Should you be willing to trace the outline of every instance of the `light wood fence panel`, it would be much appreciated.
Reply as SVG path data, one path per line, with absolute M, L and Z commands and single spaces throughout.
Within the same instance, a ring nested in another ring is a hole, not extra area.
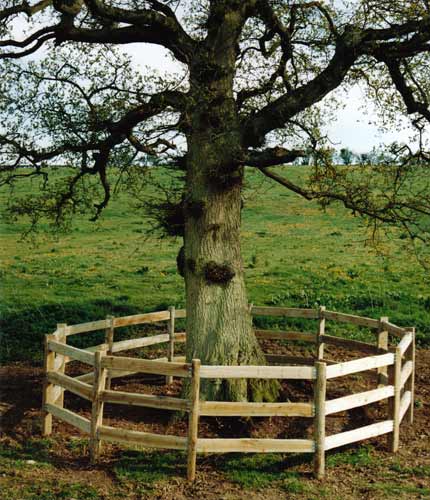
M 293 453 L 313 453 L 315 448 L 313 440 L 303 439 L 265 439 L 243 438 L 199 438 L 197 445 L 197 451 L 200 453 L 225 453 L 234 452 L 257 453 L 270 453 L 274 452 Z
M 396 347 L 394 352 L 395 360 L 394 364 L 389 371 L 389 383 L 394 386 L 394 396 L 389 401 L 389 408 L 390 416 L 393 422 L 393 431 L 389 438 L 389 444 L 392 452 L 397 452 L 399 445 L 399 437 L 400 415 L 401 385 L 401 379 L 402 357 L 399 347 Z
M 53 340 L 48 340 L 48 346 L 51 351 L 68 356 L 74 360 L 77 360 L 89 365 L 94 366 L 95 361 L 95 357 L 93 353 L 64 344 Z
M 102 360 L 105 354 L 102 352 L 96 352 L 95 355 L 94 376 L 94 380 L 92 400 L 91 426 L 90 447 L 90 458 L 93 463 L 97 461 L 101 451 L 102 441 L 99 435 L 99 429 L 103 424 L 103 418 L 104 404 L 101 395 L 106 386 L 107 370 L 102 365 Z
M 109 355 L 113 355 L 114 335 L 114 323 L 115 317 L 110 315 L 106 317 L 106 321 L 108 322 L 108 326 L 105 332 L 105 340 L 106 348 L 100 350 L 104 351 Z M 109 371 L 106 376 L 106 389 L 110 389 L 111 385 L 111 377 Z
M 384 350 L 380 349 L 376 346 L 365 342 L 328 335 L 322 335 L 321 337 L 323 342 L 329 344 L 347 348 L 352 349 L 371 354 L 379 354 L 384 352 Z
M 256 417 L 273 416 L 296 417 L 312 417 L 314 414 L 313 404 L 309 403 L 263 403 L 241 402 L 229 402 L 207 401 L 200 401 L 200 415 L 205 416 L 233 416 Z
M 405 415 L 411 404 L 411 391 L 405 391 L 402 397 L 400 402 L 399 415 L 399 423 L 401 423 Z
M 56 354 L 56 358 L 55 362 L 56 366 L 56 371 L 60 374 L 64 374 L 65 372 L 66 365 L 69 360 L 67 356 L 57 352 Z M 57 332 L 55 335 L 57 341 L 63 344 L 67 344 L 66 332 L 67 328 L 67 324 L 57 324 Z M 64 389 L 60 389 L 59 394 L 56 399 L 55 402 L 56 405 L 62 408 L 64 407 Z
M 66 333 L 67 336 L 99 330 L 106 329 L 108 326 L 108 322 L 105 320 L 100 320 L 96 321 L 90 322 L 74 325 L 67 326 Z
M 356 394 L 354 394 L 331 400 L 326 401 L 326 415 L 328 415 L 339 412 L 373 403 L 394 396 L 394 386 L 385 386 L 383 387 Z
M 131 393 L 119 391 L 104 390 L 101 394 L 101 398 L 103 402 L 108 403 L 122 404 L 134 406 L 140 406 L 152 408 L 181 411 L 185 411 L 189 409 L 189 401 L 185 399 L 163 396 L 150 395 L 146 394 Z
M 393 431 L 393 420 L 387 420 L 366 426 L 326 437 L 325 442 L 325 447 L 326 451 L 335 448 L 384 434 L 389 433 Z
M 386 351 L 388 351 L 388 346 L 389 338 L 387 329 L 384 327 L 384 323 L 388 322 L 388 317 L 381 317 L 379 321 L 378 335 L 377 342 L 377 347 Z M 378 377 L 378 387 L 382 387 L 388 383 L 388 372 L 387 367 L 382 367 L 377 369 Z
M 170 316 L 169 311 L 159 311 L 161 312 L 148 313 L 128 316 L 119 318 L 115 318 L 114 323 L 115 328 L 119 327 L 135 325 L 140 324 L 144 324 L 157 322 L 166 321 L 168 320 Z
M 175 324 L 175 307 L 170 305 L 169 310 L 170 315 L 168 325 L 168 338 L 169 336 L 167 351 L 167 357 L 169 362 L 174 361 L 174 348 L 175 340 L 174 336 Z M 169 385 L 173 383 L 173 377 L 170 375 L 166 377 L 166 384 Z
M 387 321 L 388 322 L 383 322 L 383 327 L 387 329 L 388 332 L 394 335 L 403 335 L 405 332 L 405 328 L 401 327 Z
M 156 335 L 145 337 L 138 338 L 134 339 L 130 339 L 113 343 L 112 348 L 112 352 L 115 353 L 127 350 L 135 349 L 145 347 L 162 343 L 169 341 L 169 334 L 159 334 L 161 335 Z
M 367 357 L 345 362 L 340 363 L 327 367 L 327 379 L 343 376 L 385 366 L 391 366 L 394 362 L 394 353 L 388 353 L 380 355 Z
M 49 341 L 54 339 L 55 335 L 46 335 L 44 342 L 44 372 L 45 374 L 43 390 L 43 399 L 42 406 L 44 411 L 43 416 L 42 432 L 44 436 L 49 436 L 52 432 L 52 415 L 48 410 L 47 412 L 48 405 L 53 404 L 57 398 L 53 395 L 54 386 L 48 379 L 46 374 L 50 371 L 55 371 L 55 353 L 49 349 Z
M 283 316 L 287 317 L 300 318 L 317 319 L 319 318 L 319 314 L 318 310 L 314 309 L 294 308 L 265 307 L 260 307 L 252 306 L 251 313 L 252 315 L 271 316 Z
M 380 325 L 379 320 L 374 319 L 365 317 L 342 313 L 326 310 L 324 313 L 324 317 L 329 320 L 340 322 L 350 323 L 359 326 L 367 327 L 373 329 L 378 329 Z
M 149 448 L 173 449 L 182 450 L 187 450 L 187 438 L 167 435 L 160 435 L 151 433 L 122 429 L 103 425 L 99 427 L 98 433 L 101 440 L 115 442 L 120 442 L 133 445 L 142 445 Z
M 403 335 L 403 336 L 401 340 L 398 345 L 399 350 L 402 356 L 403 356 L 410 346 L 412 342 L 413 338 L 413 334 L 412 332 L 408 332 Z
M 410 376 L 405 384 L 405 390 L 411 392 L 411 403 L 408 410 L 408 419 L 410 424 L 414 423 L 413 422 L 414 412 L 414 406 L 415 376 L 415 328 L 411 328 L 410 330 L 412 334 L 412 341 L 409 348 L 405 354 L 406 364 L 412 363 L 412 371 Z
M 256 329 L 255 332 L 256 337 L 260 339 L 264 339 L 273 340 L 277 339 L 282 340 L 292 340 L 312 342 L 316 342 L 316 334 L 304 332 L 287 331 L 269 330 L 264 330 Z
M 411 361 L 407 361 L 403 366 L 402 371 L 401 369 L 400 384 L 401 388 L 403 388 L 409 378 L 412 374 L 413 370 L 413 362 Z
M 92 386 L 88 384 L 66 375 L 56 372 L 49 372 L 48 370 L 47 377 L 48 381 L 53 384 L 60 386 L 64 389 L 69 391 L 83 398 L 88 400 L 92 400 Z
M 297 379 L 310 380 L 315 378 L 315 367 L 289 366 L 290 367 L 269 366 L 213 366 L 203 365 L 200 372 L 202 378 L 250 378 L 273 379 Z
M 178 319 L 182 319 L 186 318 L 186 310 L 184 309 L 176 309 L 175 314 L 175 318 Z
M 174 363 L 164 362 L 142 359 L 124 357 L 104 356 L 102 362 L 103 368 L 122 371 L 130 371 L 154 374 L 159 375 L 170 375 L 180 377 L 190 377 L 191 371 L 191 365 L 186 363 Z
M 317 350 L 316 355 L 318 360 L 322 360 L 324 357 L 324 345 L 323 336 L 325 333 L 325 315 L 326 307 L 324 306 L 320 306 L 318 310 L 319 315 L 319 319 L 317 337 Z
M 52 404 L 48 403 L 44 405 L 45 411 L 49 412 L 55 417 L 62 421 L 75 427 L 88 434 L 90 433 L 91 424 L 90 420 L 79 415 L 71 411 L 57 406 Z

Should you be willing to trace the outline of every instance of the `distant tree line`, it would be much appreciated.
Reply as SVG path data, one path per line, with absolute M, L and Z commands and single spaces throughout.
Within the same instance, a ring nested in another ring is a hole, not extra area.
M 402 161 L 402 158 L 408 156 L 409 150 L 406 146 L 398 143 L 394 143 L 390 145 L 385 145 L 378 147 L 374 146 L 370 151 L 364 152 L 358 152 L 354 151 L 348 147 L 344 147 L 326 152 L 326 159 L 330 159 L 332 163 L 339 165 L 358 165 L 363 166 L 368 165 L 397 164 Z M 313 165 L 316 160 L 314 156 L 314 151 L 310 149 L 308 153 L 294 162 L 297 165 Z

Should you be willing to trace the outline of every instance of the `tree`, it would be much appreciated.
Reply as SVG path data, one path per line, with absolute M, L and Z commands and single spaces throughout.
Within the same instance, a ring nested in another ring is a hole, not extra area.
M 348 148 L 341 148 L 339 155 L 344 165 L 351 165 L 354 157 L 355 156 L 353 152 Z
M 11 185 L 24 176 L 49 176 L 50 161 L 74 166 L 73 174 L 62 177 L 62 184 L 48 187 L 42 196 L 11 207 L 17 214 L 29 213 L 35 223 L 38 217 L 51 214 L 59 224 L 82 206 L 94 210 L 95 219 L 107 204 L 111 195 L 110 164 L 124 171 L 138 173 L 141 156 L 155 155 L 183 177 L 183 188 L 153 208 L 164 226 L 171 224 L 170 231 L 183 236 L 184 244 L 178 256 L 178 266 L 185 279 L 187 316 L 187 360 L 197 357 L 207 364 L 260 364 L 265 361 L 253 333 L 246 294 L 240 243 L 241 191 L 246 165 L 301 196 L 325 205 L 338 201 L 376 227 L 400 225 L 418 241 L 426 242 L 430 204 L 428 180 L 423 174 L 428 157 L 424 150 L 424 124 L 430 120 L 429 97 L 430 8 L 427 0 L 385 1 L 217 0 L 198 1 L 126 0 L 119 2 L 104 0 L 1 0 L 0 16 L 3 126 L 0 140 L 3 183 Z M 335 106 L 328 99 L 340 87 L 363 81 L 380 106 L 412 117 L 422 140 L 418 152 L 403 146 L 396 152 L 403 160 L 368 170 L 365 174 L 332 166 L 321 127 Z M 134 43 L 164 46 L 184 69 L 181 75 L 168 81 L 139 75 L 114 47 Z M 268 400 L 276 397 L 277 385 L 240 381 L 213 382 L 201 388 L 207 399 Z M 314 151 L 311 180 L 296 184 L 272 166 L 288 164 L 310 152 Z M 84 196 L 85 187 L 97 177 L 103 189 L 102 200 L 93 206 L 94 193 Z M 26 35 L 16 36 L 18 27 L 25 25 Z M 24 163 L 32 167 L 23 171 L 16 167 Z

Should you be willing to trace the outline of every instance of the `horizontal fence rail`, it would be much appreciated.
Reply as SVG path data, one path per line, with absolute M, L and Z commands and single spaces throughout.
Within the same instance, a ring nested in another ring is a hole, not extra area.
M 253 306 L 251 309 L 251 315 L 272 316 L 283 316 L 287 317 L 298 318 L 317 319 L 319 318 L 319 314 L 318 310 L 312 309 L 290 308 L 266 307 L 257 307 Z
M 168 310 L 89 322 L 76 325 L 58 324 L 54 333 L 46 336 L 44 365 L 46 375 L 43 396 L 43 433 L 50 435 L 52 416 L 90 435 L 90 454 L 93 461 L 97 461 L 103 440 L 155 448 L 183 450 L 187 452 L 188 478 L 194 480 L 197 453 L 218 453 L 237 452 L 264 453 L 269 452 L 314 453 L 314 472 L 319 478 L 324 476 L 325 452 L 334 448 L 389 433 L 392 452 L 398 449 L 400 424 L 408 414 L 410 423 L 413 417 L 415 356 L 415 329 L 395 326 L 385 318 L 375 319 L 326 310 L 323 306 L 317 309 L 250 306 L 251 315 L 260 316 L 278 316 L 316 320 L 317 330 L 305 332 L 255 329 L 258 340 L 302 341 L 314 344 L 315 357 L 265 353 L 267 362 L 282 366 L 230 366 L 202 365 L 199 360 L 186 361 L 184 356 L 175 355 L 175 343 L 186 342 L 186 332 L 175 332 L 175 319 L 186 319 L 186 310 L 172 307 Z M 206 401 L 200 398 L 200 379 L 285 379 L 306 380 L 314 384 L 314 396 L 310 401 L 273 403 Z M 298 417 L 314 419 L 314 439 L 224 438 L 198 438 L 199 417 Z M 103 425 L 104 404 L 135 406 L 188 413 L 188 436 L 161 435 Z M 109 387 L 113 378 L 142 373 L 164 376 L 167 384 L 171 384 L 174 377 L 187 378 L 190 390 L 188 397 L 162 396 L 113 390 Z M 326 435 L 325 426 L 326 418 L 334 414 L 379 402 L 388 399 L 389 405 L 387 420 L 331 435 Z M 327 383 L 333 378 L 366 372 L 370 370 L 378 370 L 378 386 L 373 389 L 332 399 L 327 398 Z M 348 323 L 378 331 L 375 344 L 325 334 L 326 320 Z M 151 324 L 165 321 L 169 332 L 118 341 L 114 340 L 115 329 L 135 325 Z M 105 342 L 81 350 L 67 344 L 67 336 L 105 329 Z M 64 408 L 64 390 L 91 402 L 92 406 L 90 419 Z M 349 361 L 339 362 L 324 358 L 324 345 L 332 345 L 370 355 Z M 119 352 L 166 344 L 166 356 L 155 359 L 143 359 L 115 355 Z M 65 374 L 66 363 L 76 361 L 92 366 L 91 372 L 74 377 Z M 396 348 L 388 348 L 389 334 L 401 338 Z
M 48 340 L 48 348 L 52 351 L 56 353 L 61 354 L 73 359 L 89 365 L 93 366 L 95 362 L 95 358 L 93 353 L 88 352 L 84 350 L 73 347 L 54 340 Z
M 103 402 L 121 404 L 133 406 L 140 406 L 152 408 L 181 411 L 185 411 L 189 409 L 189 401 L 185 399 L 165 396 L 160 396 L 144 394 L 123 392 L 119 391 L 106 390 L 101 392 L 101 399 Z
M 331 400 L 327 400 L 325 403 L 325 414 L 328 415 L 363 406 L 379 401 L 392 397 L 394 394 L 394 386 L 387 386 L 376 389 L 367 391 L 360 393 L 342 397 Z
M 314 408 L 312 403 L 271 403 L 229 402 L 207 401 L 202 401 L 200 404 L 200 416 L 253 416 L 257 417 L 270 416 L 311 417 L 314 415 Z
M 282 340 L 296 340 L 312 342 L 316 342 L 317 338 L 317 335 L 313 333 L 299 332 L 286 331 L 268 330 L 259 330 L 258 328 L 255 332 L 256 337 L 260 339 L 266 339 L 273 340 L 277 339 Z
M 267 439 L 237 438 L 233 439 L 209 438 L 200 438 L 197 444 L 197 451 L 201 453 L 223 453 L 236 452 L 259 453 L 269 453 L 273 452 L 292 453 L 311 453 L 315 451 L 314 441 L 305 439 Z
M 332 320 L 338 322 L 342 322 L 354 324 L 358 326 L 362 326 L 365 327 L 378 329 L 380 325 L 379 320 L 348 314 L 326 310 L 323 312 L 323 316 L 325 319 Z
M 315 371 L 314 367 L 301 367 L 289 366 L 285 367 L 273 366 L 234 366 L 212 365 L 210 366 L 202 365 L 200 374 L 201 378 L 207 378 L 211 379 L 226 378 L 230 379 L 237 378 L 249 378 L 272 379 L 291 379 L 310 380 L 315 378 Z
M 170 375 L 180 377 L 190 377 L 190 364 L 173 362 L 131 358 L 127 357 L 121 357 L 107 356 L 103 358 L 102 367 L 112 370 L 118 370 L 123 371 L 132 370 L 136 372 L 141 372 L 150 374 L 165 375 Z
M 167 435 L 162 435 L 151 433 L 116 428 L 103 425 L 99 427 L 98 433 L 98 437 L 104 440 L 116 442 L 121 442 L 129 444 L 138 444 L 153 448 L 169 449 L 186 450 L 187 438 Z
M 394 364 L 394 354 L 390 353 L 380 355 L 367 357 L 340 363 L 327 367 L 327 379 L 348 375 L 381 367 L 389 366 Z
M 380 422 L 352 430 L 325 437 L 325 450 L 328 450 L 363 440 L 385 434 L 393 431 L 393 420 L 385 420 L 387 421 Z

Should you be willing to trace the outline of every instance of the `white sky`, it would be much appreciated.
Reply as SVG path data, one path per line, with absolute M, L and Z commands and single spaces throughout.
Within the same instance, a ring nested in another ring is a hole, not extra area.
M 377 115 L 369 102 L 364 110 L 362 107 L 365 99 L 364 93 L 357 86 L 349 92 L 345 102 L 345 106 L 337 114 L 337 120 L 329 127 L 327 131 L 336 148 L 347 147 L 358 153 L 368 152 L 375 146 L 390 143 L 394 141 L 403 142 L 410 142 L 410 130 L 404 130 L 400 132 L 382 133 L 376 125 L 369 124 L 369 119 Z M 124 52 L 130 55 L 138 68 L 150 67 L 156 70 L 169 72 L 176 71 L 179 67 L 171 58 L 167 49 L 159 46 L 147 44 L 130 44 L 122 48 Z

